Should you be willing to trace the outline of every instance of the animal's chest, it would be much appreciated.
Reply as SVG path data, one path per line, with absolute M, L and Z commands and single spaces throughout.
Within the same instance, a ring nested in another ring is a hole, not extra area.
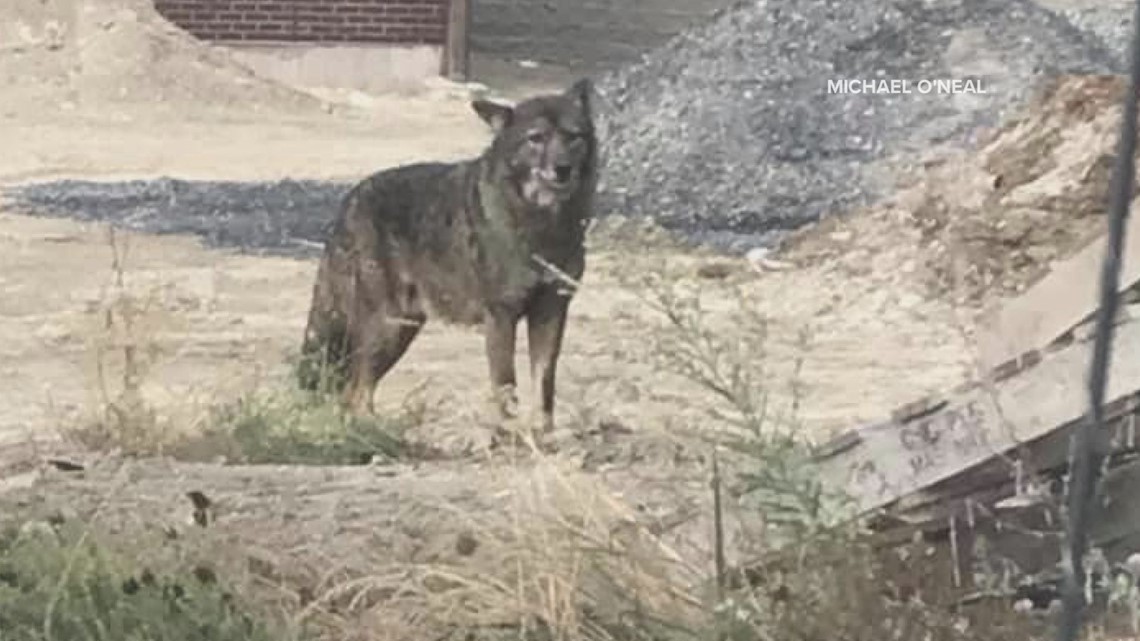
M 487 296 L 504 304 L 519 305 L 531 298 L 536 291 L 543 288 L 558 285 L 565 276 L 567 271 L 574 272 L 573 257 L 561 248 L 548 248 L 525 237 L 520 236 L 509 240 L 500 238 L 485 244 L 480 267 L 480 276 Z
M 496 298 L 522 299 L 543 282 L 543 275 L 533 257 L 531 247 L 520 238 L 492 237 L 483 246 L 482 258 L 480 268 L 480 277 L 484 284 Z
M 483 185 L 480 190 L 479 203 L 482 215 L 476 229 L 479 259 L 477 263 L 486 296 L 506 304 L 523 303 L 539 289 L 557 284 L 568 271 L 573 278 L 581 270 L 577 268 L 581 239 L 575 228 L 567 223 L 569 211 L 518 211 L 518 203 L 510 203 L 499 190 Z

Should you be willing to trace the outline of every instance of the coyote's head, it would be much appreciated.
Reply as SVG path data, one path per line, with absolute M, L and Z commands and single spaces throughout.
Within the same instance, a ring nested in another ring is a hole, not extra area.
M 481 118 L 491 126 L 496 134 L 487 157 L 496 164 L 495 172 L 507 179 L 523 200 L 537 208 L 549 208 L 573 199 L 583 188 L 592 188 L 596 163 L 597 147 L 591 110 L 591 82 L 583 78 L 563 93 L 537 96 L 511 106 L 482 99 L 476 100 L 471 104 Z

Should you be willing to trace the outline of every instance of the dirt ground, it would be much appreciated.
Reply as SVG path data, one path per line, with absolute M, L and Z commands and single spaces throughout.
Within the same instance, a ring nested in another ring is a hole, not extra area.
M 663 318 L 638 298 L 652 294 L 625 282 L 655 272 L 701 289 L 710 325 L 728 345 L 756 333 L 733 319 L 742 306 L 770 320 L 769 338 L 755 365 L 762 371 L 773 414 L 796 413 L 806 434 L 821 438 L 864 421 L 881 420 L 897 405 L 957 383 L 970 372 L 970 352 L 953 308 L 924 296 L 917 262 L 898 270 L 918 244 L 844 251 L 850 240 L 843 229 L 827 229 L 817 243 L 770 270 L 679 249 L 603 224 L 593 236 L 586 278 L 575 301 L 558 382 L 561 455 L 531 471 L 480 456 L 494 431 L 481 411 L 487 388 L 482 340 L 475 331 L 431 323 L 380 387 L 376 403 L 383 412 L 413 396 L 426 400 L 426 419 L 411 436 L 451 453 L 456 460 L 393 468 L 319 469 L 185 467 L 154 462 L 63 477 L 35 465 L 59 447 L 58 428 L 75 424 L 100 404 L 94 345 L 100 336 L 101 308 L 115 279 L 112 245 L 105 226 L 12 214 L 0 208 L 0 477 L 0 510 L 17 505 L 77 514 L 115 530 L 136 525 L 155 536 L 172 524 L 195 541 L 199 535 L 185 527 L 185 492 L 199 488 L 226 510 L 206 535 L 205 549 L 239 540 L 274 567 L 310 568 L 319 562 L 321 572 L 291 581 L 319 592 L 323 581 L 367 566 L 380 573 L 391 564 L 455 564 L 473 575 L 513 565 L 516 551 L 495 542 L 516 540 L 506 515 L 555 512 L 545 518 L 582 519 L 603 539 L 631 523 L 664 521 L 671 549 L 644 553 L 650 561 L 675 553 L 687 561 L 708 558 L 707 460 L 681 453 L 669 436 L 675 430 L 699 428 L 708 421 L 709 397 L 683 378 L 661 372 L 651 352 Z M 11 142 L 0 160 L 0 187 L 36 179 L 189 177 L 206 179 L 351 178 L 409 159 L 455 157 L 476 152 L 488 135 L 461 99 L 438 97 L 383 97 L 384 106 L 403 115 L 398 121 L 357 115 L 279 122 L 263 118 L 175 123 L 145 115 L 126 125 L 75 119 L 43 123 L 34 116 L 3 121 L 0 137 Z M 176 425 L 192 430 L 210 406 L 277 382 L 301 336 L 316 266 L 313 260 L 249 256 L 204 248 L 195 238 L 120 234 L 127 287 L 161 303 L 147 321 L 161 352 L 144 383 L 145 396 Z M 412 619 L 429 608 L 419 602 L 376 609 L 375 629 L 392 630 L 402 614 Z M 729 545 L 738 550 L 760 526 L 741 515 L 728 526 Z M 897 238 L 895 212 L 864 221 L 868 236 Z M 470 557 L 455 553 L 456 542 L 471 526 L 480 532 L 478 553 Z M 729 265 L 724 279 L 698 277 L 705 265 Z M 551 544 L 544 534 L 527 534 L 536 550 Z M 128 502 L 104 509 L 104 498 L 112 493 Z M 416 622 L 408 636 L 422 639 L 423 621 Z M 530 385 L 521 366 L 524 404 Z
M 989 170 L 967 163 L 973 174 L 953 177 L 939 193 L 919 187 L 893 204 L 809 231 L 772 269 L 685 251 L 599 226 L 582 290 L 575 301 L 560 379 L 560 424 L 583 430 L 607 421 L 645 430 L 700 426 L 707 409 L 691 383 L 663 373 L 652 358 L 653 328 L 663 320 L 638 298 L 649 294 L 623 283 L 647 273 L 666 273 L 700 288 L 710 324 L 727 344 L 756 332 L 733 318 L 742 307 L 770 322 L 764 353 L 756 359 L 774 415 L 789 417 L 813 440 L 886 416 L 894 407 L 954 385 L 973 374 L 972 305 L 931 286 L 931 272 L 945 280 L 952 267 L 931 262 L 959 255 L 952 238 L 958 226 L 942 232 L 930 203 L 976 201 Z M 466 90 L 441 83 L 386 96 L 319 91 L 276 101 L 283 87 L 262 88 L 228 66 L 223 54 L 202 51 L 178 37 L 168 43 L 164 31 L 124 19 L 116 23 L 128 42 L 163 43 L 165 69 L 194 68 L 193 85 L 158 83 L 170 100 L 113 99 L 116 76 L 85 78 L 74 109 L 42 108 L 42 92 L 26 82 L 0 100 L 0 134 L 7 152 L 0 157 L 0 186 L 63 178 L 107 179 L 174 177 L 231 180 L 294 178 L 355 179 L 383 167 L 416 160 L 452 159 L 476 153 L 487 140 L 487 131 L 470 110 Z M 251 256 L 207 249 L 191 238 L 131 235 L 125 268 L 128 284 L 161 302 L 154 342 L 163 348 L 147 381 L 149 397 L 174 416 L 199 417 L 202 407 L 253 388 L 283 373 L 303 328 L 316 262 Z M 92 337 L 98 335 L 99 306 L 113 277 L 107 229 L 71 221 L 24 217 L 0 210 L 0 340 L 0 444 L 52 439 L 56 430 L 99 403 Z M 485 395 L 483 344 L 475 331 L 431 324 L 380 387 L 380 406 L 400 404 L 414 391 L 429 402 L 430 415 L 419 436 L 458 454 L 485 443 L 488 433 L 477 412 Z M 55 49 L 24 59 L 0 59 L 0 69 L 18 80 L 34 60 L 42 69 L 60 65 Z M 227 99 L 215 106 L 173 100 L 194 89 Z M 729 277 L 701 279 L 701 264 L 728 263 Z M 251 113 L 233 105 L 246 94 L 259 108 Z M 104 50 L 138 58 L 138 50 L 119 44 Z M 1035 149 L 1033 140 L 1013 144 L 1015 151 Z M 145 89 L 136 78 L 126 89 Z M 507 93 L 526 93 L 516 82 Z
M 157 18 L 146 1 L 108 0 L 114 11 L 94 0 L 64 0 L 15 11 L 5 30 L 18 44 L 0 53 L 0 73 L 10 84 L 0 101 L 0 186 L 63 178 L 106 179 L 171 177 L 221 180 L 354 179 L 384 167 L 417 160 L 446 160 L 474 154 L 488 141 L 488 131 L 471 112 L 466 89 L 440 82 L 383 96 L 273 85 L 233 63 L 224 50 L 204 46 Z M 756 271 L 736 260 L 727 279 L 697 280 L 699 264 L 721 260 L 598 232 L 584 286 L 575 303 L 560 379 L 560 423 L 582 429 L 608 421 L 639 429 L 700 425 L 704 409 L 691 384 L 661 372 L 652 356 L 652 326 L 661 321 L 623 281 L 649 272 L 669 272 L 701 287 L 712 325 L 730 345 L 740 330 L 730 315 L 743 306 L 770 320 L 770 337 L 756 366 L 764 371 L 774 413 L 794 414 L 805 433 L 818 437 L 885 416 L 893 406 L 961 381 L 971 361 L 955 310 L 923 295 L 922 284 L 905 265 L 914 248 L 901 244 L 890 215 L 866 222 L 868 239 L 886 233 L 891 251 L 865 250 L 837 235 L 835 244 L 855 247 L 841 259 L 805 254 L 791 269 Z M 129 288 L 157 301 L 152 342 L 160 348 L 146 382 L 147 395 L 165 411 L 192 424 L 202 407 L 258 386 L 282 373 L 302 331 L 316 262 L 247 256 L 204 249 L 195 239 L 131 235 L 124 267 Z M 0 209 L 0 345 L 0 443 L 52 440 L 55 431 L 98 405 L 100 384 L 94 356 L 101 307 L 114 276 L 107 229 L 71 221 L 23 217 Z M 378 390 L 380 406 L 401 403 L 415 390 L 432 410 L 420 436 L 451 451 L 465 452 L 486 440 L 476 409 L 485 397 L 483 347 L 477 332 L 432 324 Z M 502 93 L 517 96 L 562 79 L 521 77 L 503 83 Z
M 733 315 L 742 309 L 768 320 L 768 340 L 756 362 L 774 416 L 790 417 L 813 440 L 887 416 L 894 407 L 955 385 L 976 373 L 971 337 L 974 312 L 984 293 L 1013 294 L 1086 239 L 1096 220 L 1094 202 L 1106 177 L 1102 167 L 1114 116 L 1106 106 L 1119 94 L 1102 82 L 1076 80 L 1036 114 L 974 156 L 935 162 L 892 202 L 807 231 L 771 266 L 683 251 L 599 224 L 582 290 L 575 301 L 560 379 L 560 424 L 582 430 L 606 421 L 641 429 L 700 426 L 707 409 L 691 383 L 661 372 L 651 351 L 661 316 L 640 300 L 650 294 L 626 283 L 654 272 L 700 288 L 711 326 L 728 346 L 757 332 Z M 489 133 L 470 110 L 468 89 L 439 81 L 385 95 L 277 86 L 236 65 L 223 49 L 205 46 L 159 19 L 145 0 L 61 0 L 12 10 L 1 34 L 17 43 L 0 51 L 0 77 L 10 82 L 0 101 L 0 187 L 51 179 L 181 178 L 231 180 L 356 179 L 384 167 L 419 160 L 447 160 L 478 153 Z M 193 238 L 131 235 L 124 267 L 128 285 L 158 301 L 153 342 L 160 347 L 147 392 L 170 414 L 194 412 L 281 374 L 303 328 L 316 262 L 207 250 Z M 0 444 L 47 438 L 95 404 L 100 387 L 93 361 L 100 306 L 114 277 L 107 228 L 72 221 L 18 216 L 0 207 Z M 421 437 L 462 453 L 486 440 L 477 411 L 485 396 L 483 346 L 477 332 L 432 323 L 379 388 L 380 406 L 402 403 L 413 390 L 432 408 Z M 516 76 L 496 67 L 503 94 L 517 96 L 563 81 L 563 77 Z M 727 278 L 700 278 L 702 264 L 727 263 Z M 1072 204 L 1086 205 L 1076 226 L 1066 214 Z
M 418 158 L 451 158 L 475 152 L 487 137 L 463 101 L 453 99 L 385 98 L 385 106 L 402 107 L 400 120 L 315 119 L 309 122 L 137 122 L 126 125 L 86 122 L 31 123 L 9 118 L 2 130 L 8 151 L 0 160 L 0 183 L 67 177 L 112 179 L 169 176 L 222 179 L 358 177 L 375 169 Z M 825 262 L 765 273 L 753 272 L 741 261 L 733 278 L 773 321 L 771 353 L 764 365 L 781 384 L 771 390 L 778 397 L 788 398 L 787 375 L 802 355 L 802 390 L 796 392 L 805 429 L 818 434 L 879 418 L 893 406 L 958 381 L 967 366 L 949 309 L 932 309 L 916 293 L 908 297 L 848 279 L 843 266 Z M 234 390 L 233 381 L 279 371 L 302 331 L 315 268 L 315 262 L 251 257 L 206 250 L 188 238 L 131 236 L 126 276 L 133 283 L 159 285 L 174 326 L 160 338 L 171 354 L 155 373 L 156 393 L 182 402 L 192 390 L 207 400 L 219 389 Z M 113 275 L 106 229 L 71 222 L 0 214 L 0 286 L 3 292 L 0 431 L 7 440 L 42 434 L 88 402 L 90 314 Z M 652 314 L 618 281 L 661 262 L 693 281 L 697 263 L 715 261 L 659 248 L 605 247 L 593 252 L 583 291 L 576 301 L 561 381 L 564 412 L 584 407 L 599 415 L 612 414 L 633 425 L 650 425 L 681 416 L 688 403 L 680 390 L 663 383 L 647 359 L 644 323 Z M 480 337 L 468 330 L 432 324 L 380 388 L 380 401 L 399 402 L 405 392 L 427 385 L 461 408 L 481 399 L 484 364 Z M 728 284 L 703 280 L 711 313 L 725 313 L 738 304 Z M 813 334 L 801 347 L 801 330 Z M 904 381 L 894 373 L 913 371 Z
M 453 460 L 392 467 L 318 468 L 184 466 L 153 461 L 62 476 L 41 461 L 58 450 L 74 455 L 59 434 L 102 405 L 95 347 L 102 336 L 102 310 L 115 281 L 113 246 L 106 226 L 7 213 L 0 209 L 0 511 L 72 514 L 115 532 L 132 527 L 141 546 L 173 529 L 205 550 L 240 548 L 244 562 L 302 574 L 286 581 L 296 593 L 320 593 L 362 571 L 403 575 L 409 566 L 442 567 L 474 577 L 517 565 L 519 555 L 534 557 L 523 566 L 537 576 L 571 576 L 574 539 L 532 528 L 542 523 L 585 522 L 596 541 L 617 540 L 647 523 L 652 535 L 615 544 L 640 576 L 656 576 L 663 559 L 681 558 L 685 572 L 667 563 L 669 581 L 703 582 L 711 527 L 706 503 L 708 462 L 703 448 L 683 450 L 673 435 L 708 423 L 711 399 L 687 380 L 660 370 L 652 350 L 664 320 L 639 298 L 652 294 L 626 282 L 652 272 L 701 289 L 710 325 L 729 346 L 757 332 L 733 320 L 742 307 L 770 320 L 769 337 L 755 364 L 771 397 L 771 414 L 797 414 L 804 432 L 822 438 L 860 422 L 883 419 L 893 406 L 959 382 L 970 370 L 969 352 L 952 308 L 923 298 L 921 281 L 890 269 L 886 287 L 882 269 L 914 246 L 833 256 L 803 253 L 785 268 L 756 271 L 746 262 L 682 251 L 604 223 L 593 236 L 586 278 L 575 301 L 559 376 L 560 455 L 530 468 L 483 456 L 494 430 L 482 409 L 487 390 L 482 339 L 472 330 L 431 323 L 380 387 L 376 403 L 382 412 L 415 397 L 425 402 L 426 418 L 409 436 L 452 454 Z M 0 188 L 36 179 L 185 177 L 206 179 L 351 178 L 410 159 L 455 157 L 476 152 L 488 135 L 461 99 L 440 96 L 384 97 L 379 112 L 334 117 L 171 120 L 144 115 L 129 123 L 43 119 L 34 114 L 0 121 L 0 138 L 10 142 L 0 160 Z M 313 260 L 253 256 L 205 248 L 196 238 L 117 233 L 127 287 L 159 303 L 138 331 L 160 348 L 143 384 L 146 397 L 178 429 L 195 430 L 211 406 L 259 389 L 278 387 L 301 336 L 317 263 Z M 372 610 L 362 626 L 401 638 L 423 638 L 440 596 L 411 594 Z M 186 528 L 186 491 L 202 490 L 222 509 L 211 529 Z M 748 550 L 762 524 L 728 507 L 730 550 Z M 888 215 L 866 222 L 872 233 L 891 233 L 896 221 Z M 705 265 L 729 265 L 724 279 L 699 278 Z M 473 529 L 480 544 L 472 556 L 459 545 Z M 838 229 L 820 243 L 842 249 L 846 239 Z M 514 596 L 478 591 L 474 598 L 505 599 L 514 608 Z M 530 398 L 526 367 L 521 367 L 524 404 Z M 668 591 L 652 584 L 641 591 L 664 598 Z M 523 535 L 510 518 L 526 520 Z

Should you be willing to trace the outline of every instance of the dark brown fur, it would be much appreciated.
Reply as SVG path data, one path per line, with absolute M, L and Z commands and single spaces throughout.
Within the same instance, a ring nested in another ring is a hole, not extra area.
M 545 428 L 552 426 L 556 366 L 563 338 L 570 295 L 561 281 L 540 263 L 546 261 L 577 281 L 585 268 L 584 231 L 591 217 L 596 180 L 597 147 L 590 108 L 590 84 L 582 80 L 564 93 L 531 98 L 512 108 L 479 99 L 472 104 L 476 112 L 495 129 L 495 139 L 480 157 L 464 162 L 415 164 L 382 171 L 362 181 L 346 196 L 320 264 L 303 345 L 302 386 L 340 392 L 344 403 L 355 412 L 371 412 L 375 385 L 402 356 L 429 317 L 483 328 L 491 380 L 504 416 L 516 402 L 514 360 L 517 322 L 526 319 L 532 374 Z

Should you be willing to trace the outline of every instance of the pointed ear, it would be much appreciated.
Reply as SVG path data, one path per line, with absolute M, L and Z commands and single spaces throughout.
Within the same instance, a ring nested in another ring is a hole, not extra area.
M 576 82 L 567 90 L 565 95 L 576 102 L 585 113 L 589 114 L 591 110 L 593 87 L 592 81 L 585 77 L 580 79 Z
M 511 106 L 480 98 L 472 101 L 471 105 L 475 112 L 497 133 L 510 124 L 513 116 L 513 109 Z

